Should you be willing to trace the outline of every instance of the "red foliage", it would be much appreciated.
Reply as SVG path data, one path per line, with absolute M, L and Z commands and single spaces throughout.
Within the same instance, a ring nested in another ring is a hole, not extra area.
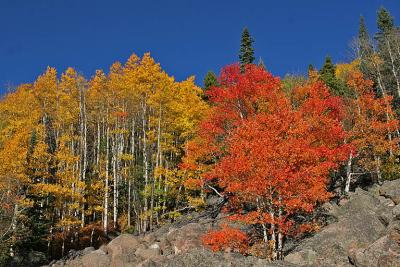
M 238 229 L 230 227 L 226 225 L 223 225 L 221 230 L 213 231 L 208 232 L 207 234 L 203 236 L 202 240 L 204 245 L 208 247 L 214 251 L 220 251 L 228 249 L 232 250 L 235 252 L 239 252 L 243 254 L 248 250 L 248 239 L 247 235 Z
M 278 108 L 283 105 L 286 100 L 281 94 L 280 90 L 281 86 L 279 78 L 274 77 L 263 69 L 253 65 L 248 65 L 247 70 L 245 75 L 242 74 L 238 65 L 233 65 L 223 68 L 220 79 L 221 87 L 214 87 L 207 92 L 210 100 L 214 105 L 209 116 L 200 124 L 200 133 L 204 147 L 209 152 L 215 153 L 215 156 L 219 156 L 227 135 L 231 134 L 233 130 L 241 125 L 246 119 L 251 117 L 265 109 Z
M 308 213 L 313 211 L 317 203 L 325 201 L 331 196 L 326 189 L 329 171 L 338 167 L 349 155 L 351 147 L 343 143 L 346 136 L 341 120 L 344 116 L 342 99 L 330 95 L 329 91 L 323 83 L 317 81 L 298 88 L 295 93 L 298 100 L 297 106 L 293 106 L 288 97 L 282 92 L 280 80 L 261 68 L 253 65 L 248 65 L 245 73 L 241 73 L 237 64 L 223 69 L 221 76 L 221 87 L 213 87 L 208 94 L 213 105 L 211 113 L 200 126 L 199 139 L 203 145 L 202 150 L 207 156 L 201 154 L 196 157 L 212 159 L 210 170 L 205 172 L 204 177 L 207 181 L 215 180 L 229 198 L 229 209 L 237 213 L 230 218 L 249 224 L 273 225 L 273 234 L 278 232 L 284 235 L 296 229 L 306 231 L 308 227 L 300 227 L 292 222 L 292 216 L 297 213 Z M 247 207 L 245 213 L 242 207 Z

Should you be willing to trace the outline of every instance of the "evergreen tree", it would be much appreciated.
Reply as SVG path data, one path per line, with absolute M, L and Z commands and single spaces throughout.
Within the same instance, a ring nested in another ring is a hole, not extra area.
M 374 80 L 373 76 L 373 72 L 370 67 L 369 64 L 373 54 L 374 53 L 372 44 L 369 35 L 368 31 L 365 24 L 364 17 L 360 16 L 359 28 L 358 39 L 358 46 L 360 62 L 360 69 L 364 76 L 370 79 Z
M 242 72 L 244 72 L 245 66 L 246 64 L 250 64 L 254 62 L 255 59 L 254 54 L 254 49 L 252 45 L 254 41 L 251 36 L 248 29 L 246 28 L 245 27 L 242 33 L 241 40 L 240 52 L 239 56 L 240 64 Z
M 386 88 L 388 94 L 391 94 L 394 98 L 393 105 L 398 113 L 400 110 L 400 75 L 399 71 L 400 65 L 400 59 L 397 52 L 399 47 L 400 40 L 399 35 L 399 31 L 395 25 L 394 20 L 390 13 L 385 8 L 381 7 L 378 12 L 377 21 L 378 32 L 375 37 L 377 41 L 377 53 L 382 63 L 379 67 L 380 74 L 382 78 L 383 87 Z
M 205 91 L 209 89 L 209 88 L 213 86 L 217 86 L 218 85 L 218 81 L 216 76 L 214 72 L 212 71 L 208 71 L 204 79 L 204 84 L 203 88 Z
M 323 79 L 331 79 L 335 77 L 335 66 L 332 62 L 332 60 L 330 56 L 329 55 L 325 57 L 325 62 L 321 70 L 320 69 L 320 74 Z
M 203 89 L 204 93 L 203 100 L 208 100 L 208 96 L 206 94 L 207 90 L 208 90 L 212 87 L 220 85 L 218 83 L 217 77 L 213 71 L 208 71 L 204 79 L 203 85 Z
M 360 55 L 362 56 L 365 54 L 369 54 L 373 52 L 373 49 L 370 38 L 367 28 L 365 24 L 365 21 L 363 16 L 360 16 L 359 29 L 358 37 L 359 41 Z
M 342 96 L 349 96 L 349 90 L 345 84 L 336 78 L 335 72 L 336 68 L 332 61 L 331 57 L 327 56 L 325 60 L 325 62 L 322 68 L 319 73 L 320 74 L 320 78 L 329 88 L 332 94 Z
M 387 33 L 391 32 L 394 28 L 394 20 L 388 10 L 387 10 L 383 7 L 382 7 L 378 10 L 377 25 L 380 32 L 381 33 Z

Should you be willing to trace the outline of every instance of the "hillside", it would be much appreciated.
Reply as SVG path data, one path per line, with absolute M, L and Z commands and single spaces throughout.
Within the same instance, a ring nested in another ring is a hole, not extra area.
M 399 266 L 400 172 L 400 31 L 388 9 L 381 7 L 377 10 L 377 32 L 369 35 L 364 17 L 360 17 L 358 34 L 351 44 L 353 54 L 350 61 L 344 63 L 336 62 L 328 55 L 319 69 L 310 64 L 306 73 L 275 76 L 261 57 L 256 64 L 255 40 L 246 26 L 242 30 L 238 61 L 221 67 L 219 75 L 208 70 L 201 88 L 193 75 L 179 81 L 147 52 L 142 55 L 131 54 L 124 62 L 116 61 L 106 70 L 99 69 L 86 76 L 78 68 L 68 67 L 62 70 L 49 66 L 31 82 L 16 86 L 0 99 L 0 266 L 138 266 L 370 266 Z M 169 63 L 178 63 L 178 57 Z
M 247 257 L 239 254 L 226 251 L 215 253 L 203 247 L 200 240 L 202 235 L 212 226 L 218 225 L 220 216 L 215 219 L 210 218 L 207 212 L 199 213 L 189 213 L 173 224 L 164 226 L 141 237 L 127 234 L 121 235 L 99 249 L 89 248 L 73 254 L 70 258 L 52 263 L 46 266 L 56 267 L 61 266 L 103 267 L 114 266 L 192 266 L 196 267 L 205 266 L 289 266 L 332 266 L 387 267 L 400 265 L 400 180 L 385 182 L 382 186 L 374 186 L 366 190 L 358 189 L 350 194 L 348 199 L 343 199 L 337 204 L 333 202 L 324 204 L 324 211 L 330 223 L 315 234 L 298 242 L 295 247 L 288 251 L 283 261 L 270 262 L 251 256 Z

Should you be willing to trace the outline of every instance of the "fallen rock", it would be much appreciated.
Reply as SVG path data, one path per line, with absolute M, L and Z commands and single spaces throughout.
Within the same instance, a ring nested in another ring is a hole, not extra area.
M 134 252 L 136 249 L 140 244 L 136 237 L 132 235 L 128 234 L 122 234 L 116 238 L 111 241 L 107 246 L 107 250 L 108 250 L 110 254 L 114 255 L 118 255 L 118 254 Z
M 107 246 L 107 250 L 110 255 L 111 253 L 111 265 L 116 267 L 123 266 L 123 264 L 128 262 L 135 261 L 135 252 L 140 244 L 136 237 L 132 235 L 128 234 L 122 234 L 110 242 Z
M 206 228 L 198 223 L 190 223 L 178 229 L 172 228 L 169 232 L 166 237 L 168 241 L 171 245 L 174 251 L 174 254 L 177 254 L 189 251 L 189 250 L 197 248 L 202 248 L 201 236 L 206 232 Z
M 394 218 L 399 220 L 400 218 L 400 204 L 398 205 L 397 205 L 393 208 L 392 213 L 394 217 Z
M 136 258 L 137 257 L 140 257 L 144 259 L 151 259 L 156 257 L 160 255 L 160 249 L 159 247 L 157 248 L 138 248 L 135 253 Z
M 163 262 L 158 266 L 173 267 L 224 267 L 229 266 L 242 267 L 246 266 L 263 267 L 294 267 L 297 266 L 287 262 L 278 261 L 271 263 L 265 260 L 254 257 L 245 257 L 239 254 L 233 253 L 214 253 L 208 250 L 204 249 L 195 249 L 189 252 L 179 254 L 168 260 Z
M 400 266 L 400 233 L 393 232 L 390 234 L 382 237 L 370 245 L 365 249 L 359 249 L 352 252 L 349 257 L 351 262 L 358 267 L 395 267 Z
M 285 261 L 295 264 L 300 265 L 309 265 L 313 264 L 316 260 L 317 259 L 317 255 L 315 251 L 310 249 L 306 249 L 298 252 L 295 252 L 285 257 Z
M 351 266 L 348 259 L 348 252 L 352 249 L 366 248 L 370 244 L 385 234 L 385 226 L 378 217 L 376 212 L 380 207 L 380 201 L 369 193 L 363 190 L 358 190 L 354 193 L 350 194 L 350 199 L 337 210 L 338 221 L 327 226 L 313 236 L 302 241 L 295 250 L 284 257 L 300 266 L 322 266 L 326 267 L 335 266 Z
M 390 199 L 383 196 L 378 196 L 378 199 L 382 205 L 390 207 L 394 207 L 395 205 L 395 203 Z
M 109 256 L 105 254 L 101 254 L 97 252 L 93 252 L 83 256 L 80 260 L 81 261 L 83 266 L 88 267 L 106 267 L 110 266 L 111 260 Z
M 399 204 L 400 204 L 400 179 L 396 179 L 398 180 L 386 181 L 384 182 L 379 191 L 380 195 L 391 199 L 396 205 Z

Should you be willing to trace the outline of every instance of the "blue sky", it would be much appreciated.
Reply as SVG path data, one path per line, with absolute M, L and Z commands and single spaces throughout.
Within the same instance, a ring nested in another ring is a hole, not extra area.
M 287 73 L 304 73 L 309 63 L 320 67 L 326 54 L 330 54 L 335 62 L 348 61 L 351 57 L 349 43 L 357 33 L 359 17 L 363 13 L 370 32 L 375 32 L 376 11 L 381 5 L 385 6 L 400 23 L 400 0 L 342 0 L 328 1 L 316 0 L 244 1 L 226 0 L 215 1 L 168 0 L 152 1 L 54 0 L 0 0 L 0 93 L 4 93 L 8 86 L 33 81 L 48 65 L 56 67 L 60 73 L 70 65 L 89 78 L 99 68 L 107 70 L 114 61 L 125 61 L 133 51 L 140 56 L 148 50 L 169 74 L 180 80 L 192 75 L 196 75 L 196 81 L 200 86 L 206 72 L 212 70 L 218 73 L 222 66 L 237 61 L 241 31 L 244 26 L 248 27 L 255 40 L 256 57 L 262 57 L 267 67 L 273 74 L 281 76 Z

